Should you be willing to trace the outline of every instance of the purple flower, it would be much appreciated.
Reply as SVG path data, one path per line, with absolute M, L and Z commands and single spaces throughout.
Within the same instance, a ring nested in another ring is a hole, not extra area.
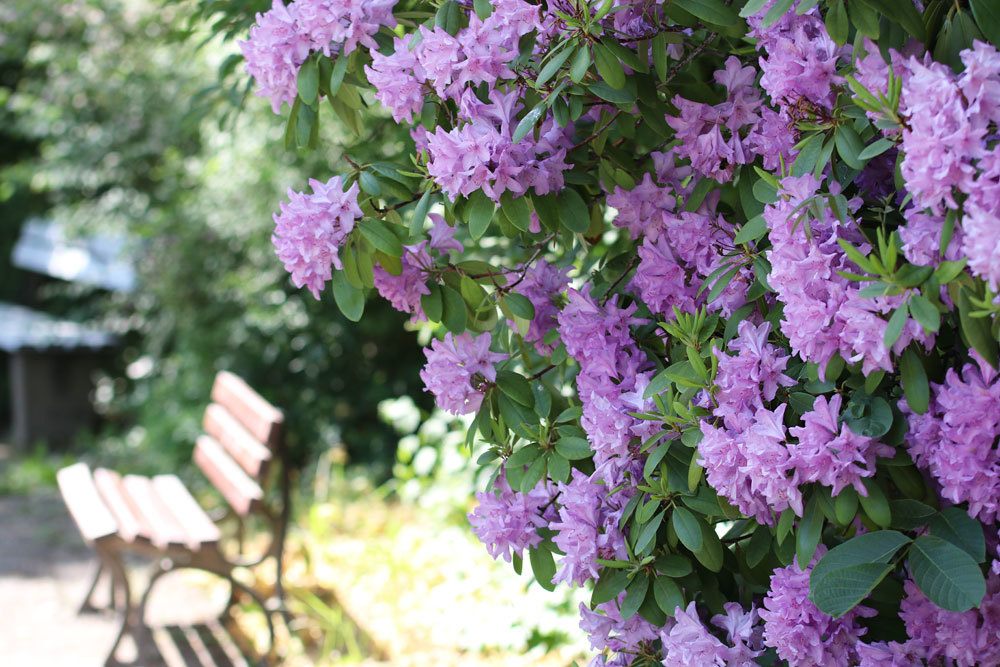
M 512 490 L 505 477 L 501 475 L 495 480 L 492 491 L 478 492 L 476 496 L 479 505 L 467 516 L 473 531 L 486 547 L 489 554 L 495 559 L 502 556 L 506 562 L 511 562 L 513 555 L 521 555 L 524 549 L 535 547 L 542 541 L 537 529 L 546 526 L 547 522 L 543 516 L 543 508 L 550 502 L 551 494 L 543 481 L 527 493 Z
M 905 595 L 901 603 L 899 616 L 903 621 L 910 639 L 906 644 L 913 650 L 919 650 L 922 657 L 932 664 L 945 663 L 963 667 L 1000 664 L 1000 644 L 997 640 L 1000 630 L 1000 579 L 991 573 L 987 582 L 987 594 L 978 607 L 961 613 L 944 610 L 928 600 L 912 581 L 904 582 Z
M 859 606 L 836 620 L 820 611 L 809 599 L 809 575 L 813 565 L 803 570 L 795 562 L 789 566 L 774 570 L 770 580 L 770 589 L 763 602 L 764 608 L 759 613 L 764 622 L 764 644 L 775 649 L 780 658 L 797 667 L 847 667 L 857 661 L 856 648 L 865 630 L 856 624 L 856 618 L 875 616 L 874 610 Z M 814 562 L 821 557 L 825 550 L 821 545 L 814 558 Z
M 377 45 L 373 37 L 383 25 L 393 29 L 396 25 L 392 10 L 397 0 L 296 0 L 289 9 L 295 14 L 299 30 L 310 38 L 314 49 L 328 55 L 335 53 L 349 54 L 361 45 L 369 49 L 376 49 Z
M 432 223 L 432 227 L 430 231 L 430 247 L 443 255 L 445 255 L 451 251 L 461 252 L 464 248 L 461 242 L 455 239 L 455 235 L 457 228 L 449 225 L 441 215 L 434 213 L 427 215 Z
M 523 338 L 525 342 L 533 343 L 540 354 L 550 354 L 555 346 L 544 343 L 545 336 L 557 326 L 557 318 L 559 311 L 559 302 L 569 284 L 568 269 L 561 269 L 543 260 L 539 260 L 524 270 L 523 279 L 513 288 L 514 292 L 528 298 L 534 309 L 534 316 Z
M 405 247 L 401 260 L 402 269 L 398 275 L 394 275 L 379 265 L 374 266 L 374 285 L 381 296 L 389 301 L 396 310 L 414 315 L 414 319 L 419 320 L 424 319 L 421 303 L 421 296 L 429 294 L 430 290 L 426 284 L 426 272 L 432 265 L 432 261 L 427 251 L 427 241 Z
M 607 204 L 617 210 L 617 214 L 613 222 L 614 226 L 627 228 L 633 240 L 643 236 L 654 241 L 658 238 L 664 223 L 664 214 L 674 210 L 676 206 L 676 196 L 673 188 L 657 185 L 647 172 L 637 186 L 631 190 L 626 190 L 618 186 L 607 198 Z
M 770 332 L 770 323 L 764 323 L 757 326 L 745 320 L 738 325 L 738 335 L 728 345 L 729 350 L 737 352 L 736 356 L 718 353 L 718 372 L 716 378 L 717 391 L 716 398 L 718 405 L 712 414 L 722 418 L 728 429 L 741 430 L 749 426 L 756 411 L 764 407 L 764 402 L 773 400 L 779 387 L 793 386 L 794 381 L 784 373 L 789 356 L 781 354 L 779 349 L 766 341 Z
M 280 204 L 280 212 L 274 215 L 275 229 L 272 239 L 277 255 L 291 275 L 293 283 L 298 287 L 307 286 L 317 300 L 326 282 L 332 278 L 332 268 L 342 269 L 338 251 L 354 227 L 355 220 L 363 216 L 357 202 L 358 188 L 357 182 L 344 192 L 341 177 L 334 177 L 325 183 L 312 179 L 308 181 L 314 193 L 308 194 L 288 190 L 289 202 Z
M 559 559 L 557 572 L 553 580 L 555 583 L 564 582 L 579 585 L 590 579 L 596 579 L 599 573 L 598 558 L 613 559 L 627 557 L 623 536 L 617 524 L 622 508 L 611 505 L 614 499 L 608 497 L 607 487 L 592 480 L 577 469 L 573 469 L 570 483 L 558 483 L 559 501 L 558 519 L 548 526 L 558 532 L 553 539 L 555 544 L 565 555 Z M 617 494 L 625 499 L 615 499 L 623 505 L 629 498 L 624 494 Z
M 633 652 L 638 650 L 640 646 L 656 640 L 658 636 L 657 628 L 637 614 L 632 615 L 629 619 L 622 619 L 619 609 L 624 596 L 624 592 L 615 600 L 601 604 L 593 611 L 583 603 L 579 604 L 580 628 L 586 632 L 592 649 L 601 651 L 607 649 L 618 652 Z
M 994 445 L 1000 433 L 1000 382 L 996 371 L 975 354 L 971 354 L 979 365 L 967 364 L 959 371 L 948 369 L 944 384 L 932 384 L 932 403 L 924 415 L 911 414 L 905 403 L 900 405 L 907 414 L 910 427 L 907 437 L 907 445 L 915 463 L 928 470 L 941 487 L 940 495 L 955 504 L 967 502 L 969 515 L 988 522 L 994 521 L 1000 511 L 1000 459 Z
M 791 428 L 790 433 L 798 439 L 798 444 L 792 447 L 793 464 L 797 470 L 801 482 L 818 482 L 832 489 L 832 496 L 837 496 L 844 487 L 851 486 L 862 496 L 867 496 L 867 490 L 861 480 L 875 475 L 875 460 L 877 456 L 893 456 L 894 449 L 871 438 L 854 433 L 848 426 L 839 424 L 839 418 L 842 396 L 837 394 L 828 401 L 824 395 L 816 397 L 813 409 L 803 415 L 804 426 Z
M 412 122 L 414 114 L 419 114 L 425 101 L 425 92 L 423 84 L 425 74 L 409 44 L 410 39 L 398 36 L 394 41 L 394 52 L 388 56 L 372 49 L 372 65 L 365 67 L 366 76 L 376 90 L 375 96 L 382 105 L 391 111 L 393 118 L 396 122 Z
M 246 62 L 247 71 L 257 84 L 256 95 L 270 99 L 273 112 L 278 113 L 284 103 L 291 105 L 297 95 L 296 81 L 299 68 L 309 55 L 312 44 L 308 36 L 299 30 L 293 11 L 294 5 L 288 8 L 279 0 L 273 0 L 272 8 L 268 12 L 257 14 L 255 24 L 251 27 L 248 40 L 238 42 Z
M 877 642 L 872 644 L 859 643 L 857 647 L 858 659 L 858 667 L 923 667 L 925 663 L 921 657 L 920 652 L 914 649 L 911 642 L 900 644 L 896 642 Z
M 457 336 L 446 332 L 444 340 L 434 340 L 430 348 L 424 350 L 427 362 L 420 374 L 426 389 L 435 396 L 437 405 L 442 409 L 456 415 L 472 413 L 478 411 L 487 387 L 496 380 L 496 371 L 493 364 L 505 358 L 503 354 L 490 352 L 491 337 L 488 332 L 475 337 L 467 332 Z
M 726 667 L 733 664 L 730 660 L 732 651 L 717 638 L 709 633 L 698 617 L 695 602 L 691 601 L 686 609 L 677 607 L 674 614 L 675 621 L 670 630 L 662 634 L 664 657 L 662 664 L 666 667 L 685 667 L 693 665 L 708 667 Z

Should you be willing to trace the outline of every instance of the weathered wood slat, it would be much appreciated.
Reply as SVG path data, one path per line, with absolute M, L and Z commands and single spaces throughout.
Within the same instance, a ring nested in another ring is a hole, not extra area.
M 283 416 L 282 412 L 270 404 L 240 378 L 232 373 L 222 371 L 216 377 L 211 396 L 212 400 L 226 408 L 257 440 L 272 448 L 278 443 Z
M 263 492 L 259 484 L 250 477 L 246 473 L 226 452 L 220 443 L 209 435 L 203 435 L 198 438 L 194 453 L 195 462 L 210 481 L 219 491 L 237 514 L 244 516 L 263 498 Z
M 117 472 L 106 469 L 97 469 L 94 473 L 95 483 L 103 499 L 117 520 L 120 537 L 127 542 L 133 542 L 139 538 L 149 540 L 152 532 L 151 527 L 147 525 L 145 518 L 139 513 L 124 488 L 121 477 Z
M 113 515 L 100 496 L 89 467 L 81 462 L 62 469 L 56 474 L 59 488 L 66 505 L 85 540 L 91 542 L 114 535 L 118 530 L 118 524 Z
M 150 478 L 133 475 L 128 475 L 123 478 L 123 486 L 130 499 L 151 530 L 149 538 L 154 545 L 161 549 L 165 549 L 173 547 L 190 546 L 184 529 L 170 511 L 163 505 L 158 496 Z
M 205 413 L 203 423 L 205 431 L 222 445 L 233 459 L 252 477 L 259 479 L 266 473 L 266 467 L 272 456 L 271 450 L 255 438 L 251 432 L 222 405 L 214 403 L 208 406 Z
M 220 536 L 220 531 L 190 493 L 178 477 L 174 475 L 160 475 L 153 477 L 152 482 L 155 491 L 163 506 L 167 508 L 185 532 L 188 544 L 193 548 L 198 548 L 202 545 L 219 542 Z

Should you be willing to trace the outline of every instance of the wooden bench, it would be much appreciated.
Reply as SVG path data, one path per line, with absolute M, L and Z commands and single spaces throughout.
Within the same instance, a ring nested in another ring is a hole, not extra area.
M 193 460 L 228 504 L 227 512 L 216 521 L 202 508 L 176 475 L 149 476 L 125 475 L 103 468 L 92 470 L 82 461 L 58 471 L 58 482 L 62 496 L 84 540 L 95 548 L 100 565 L 79 611 L 93 610 L 92 598 L 102 574 L 108 572 L 112 581 L 111 606 L 121 612 L 121 626 L 105 665 L 119 664 L 115 656 L 125 634 L 132 635 L 140 655 L 150 636 L 144 614 L 152 590 L 159 577 L 175 569 L 192 568 L 204 570 L 229 580 L 232 593 L 224 614 L 235 601 L 237 590 L 248 594 L 264 611 L 268 625 L 271 653 L 274 643 L 273 613 L 285 610 L 282 581 L 283 549 L 290 508 L 288 473 L 283 457 L 282 434 L 283 415 L 233 373 L 221 372 L 216 377 L 203 423 L 204 431 L 195 444 Z M 234 576 L 236 569 L 256 566 L 271 557 L 276 561 L 275 595 L 269 602 Z M 154 558 L 155 562 L 147 586 L 137 602 L 133 599 L 123 558 L 128 553 Z M 264 520 L 272 536 L 265 552 L 252 556 L 243 554 L 244 521 L 252 516 Z M 219 522 L 234 518 L 237 528 L 235 549 L 224 548 Z M 269 481 L 277 479 L 276 493 L 268 494 Z

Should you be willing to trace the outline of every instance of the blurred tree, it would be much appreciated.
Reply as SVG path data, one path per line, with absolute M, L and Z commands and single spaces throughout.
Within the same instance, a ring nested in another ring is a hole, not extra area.
M 96 395 L 100 408 L 112 419 L 105 451 L 136 469 L 158 467 L 188 457 L 214 372 L 225 367 L 241 374 L 288 413 L 289 441 L 299 461 L 343 439 L 354 461 L 372 463 L 385 475 L 393 460 L 396 436 L 376 418 L 378 401 L 403 394 L 419 395 L 417 370 L 423 359 L 412 335 L 400 334 L 401 316 L 377 302 L 362 326 L 346 326 L 336 307 L 293 288 L 270 246 L 271 208 L 288 186 L 303 187 L 305 174 L 318 175 L 340 156 L 301 156 L 285 150 L 264 103 L 255 99 L 240 112 L 243 90 L 225 88 L 218 81 L 237 64 L 232 44 L 167 45 L 179 35 L 176 5 L 159 6 L 142 0 L 17 0 L 3 9 L 4 51 L 20 64 L 19 76 L 4 75 L 4 129 L 29 147 L 3 170 L 0 187 L 9 179 L 52 206 L 52 214 L 79 230 L 108 229 L 130 233 L 140 281 L 137 292 L 81 300 L 80 290 L 67 288 L 62 295 L 127 335 L 121 372 L 113 372 L 99 384 Z M 397 136 L 368 136 L 340 142 L 365 159 L 376 159 Z

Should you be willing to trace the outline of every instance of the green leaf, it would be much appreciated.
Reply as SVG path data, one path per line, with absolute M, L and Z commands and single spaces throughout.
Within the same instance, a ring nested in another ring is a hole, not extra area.
M 460 334 L 465 330 L 467 322 L 467 310 L 465 302 L 460 293 L 447 285 L 443 285 L 441 289 L 443 305 L 442 322 L 448 330 L 455 334 Z
M 365 305 L 365 295 L 363 290 L 353 286 L 349 283 L 343 271 L 335 271 L 332 277 L 332 285 L 334 298 L 338 307 L 347 319 L 353 322 L 360 321 Z
M 490 0 L 473 0 L 473 7 L 477 17 L 484 21 L 492 15 L 493 7 Z
M 903 28 L 919 40 L 924 41 L 926 37 L 926 31 L 921 14 L 917 10 L 911 0 L 863 0 L 865 4 L 876 9 L 894 21 L 901 24 Z
M 970 0 L 970 4 L 972 12 L 978 26 L 986 38 L 995 46 L 1000 46 L 1000 5 L 994 0 Z
M 424 192 L 414 208 L 409 228 L 410 236 L 417 236 L 423 229 L 423 225 L 432 203 L 432 194 L 429 190 Z
M 794 3 L 794 0 L 776 0 L 776 1 L 769 11 L 764 16 L 762 22 L 762 27 L 767 28 L 775 24 L 781 17 L 785 15 Z
M 940 327 L 940 311 L 927 298 L 920 294 L 913 294 L 909 301 L 909 309 L 914 318 L 928 333 L 936 333 Z
M 664 509 L 659 512 L 647 523 L 642 528 L 636 540 L 634 549 L 636 554 L 642 554 L 653 542 L 655 538 L 667 510 Z
M 557 199 L 563 224 L 573 232 L 581 233 L 586 232 L 590 225 L 589 208 L 579 193 L 573 187 L 567 187 L 559 194 Z
M 614 104 L 631 104 L 635 102 L 636 96 L 635 92 L 626 88 L 624 89 L 617 89 L 602 81 L 598 81 L 589 86 L 589 90 L 595 95 L 605 100 Z
M 696 554 L 701 551 L 704 545 L 704 541 L 700 524 L 692 512 L 683 507 L 675 506 L 671 519 L 673 527 L 682 544 L 692 552 Z
M 659 576 L 654 579 L 653 586 L 653 591 L 656 602 L 660 609 L 669 616 L 673 616 L 678 607 L 684 608 L 684 597 L 682 592 L 675 582 L 671 578 L 664 576 Z
M 751 17 L 759 13 L 767 3 L 767 0 L 749 0 L 739 12 L 739 16 L 745 18 Z
M 494 202 L 490 199 L 481 191 L 477 190 L 468 197 L 468 206 L 469 226 L 470 236 L 475 240 L 479 240 L 485 233 L 493 219 L 496 209 Z
M 547 591 L 554 591 L 555 585 L 551 582 L 556 570 L 552 551 L 543 547 L 529 548 L 529 560 L 535 577 L 540 586 Z
M 670 447 L 671 442 L 667 441 L 659 445 L 647 458 L 644 464 L 643 475 L 644 479 L 650 480 L 654 471 L 657 469 L 660 463 L 668 452 Z
M 702 530 L 703 548 L 694 554 L 700 563 L 712 572 L 717 572 L 721 571 L 724 561 L 724 549 L 718 536 L 712 527 L 706 521 L 698 519 Z
M 926 535 L 916 538 L 909 553 L 908 563 L 914 582 L 925 595 L 938 606 L 949 611 L 961 612 L 977 606 L 981 601 L 986 591 L 985 581 L 981 571 L 974 559 L 961 549 L 942 539 L 931 535 Z
M 677 578 L 686 576 L 692 572 L 693 568 L 690 561 L 685 557 L 679 554 L 666 554 L 656 558 L 654 565 L 657 572 L 672 578 Z
M 958 301 L 961 331 L 969 345 L 974 349 L 994 368 L 1000 367 L 998 360 L 997 343 L 990 330 L 989 321 L 985 318 L 973 318 L 970 314 L 973 309 L 970 299 L 971 295 L 966 288 L 962 287 L 959 291 L 959 297 Z
M 603 43 L 598 43 L 594 45 L 594 57 L 597 70 L 602 80 L 611 88 L 619 90 L 625 87 L 626 79 L 624 71 L 620 62 L 613 52 Z
M 430 322 L 440 322 L 442 317 L 443 310 L 442 291 L 439 285 L 432 283 L 428 285 L 429 293 L 421 296 L 421 307 Z
M 646 573 L 638 573 L 626 589 L 626 595 L 622 602 L 620 609 L 621 619 L 626 620 L 635 615 L 645 598 L 649 585 L 649 581 Z
M 813 171 L 822 152 L 825 138 L 825 134 L 821 133 L 816 133 L 809 136 L 798 144 L 799 151 L 792 165 L 791 172 L 792 176 L 803 176 Z
M 933 508 L 919 501 L 911 499 L 890 500 L 892 520 L 892 527 L 902 530 L 912 530 L 926 525 L 936 512 Z
M 763 215 L 758 215 L 745 222 L 737 233 L 734 239 L 734 243 L 739 244 L 745 244 L 763 237 L 767 230 L 767 225 Z
M 887 348 L 891 348 L 899 338 L 908 319 L 909 315 L 908 307 L 905 302 L 895 310 L 890 318 L 884 334 L 884 344 Z
M 315 57 L 309 57 L 302 65 L 298 73 L 297 80 L 297 90 L 299 96 L 305 104 L 310 105 L 314 104 L 317 99 L 319 87 L 319 71 L 318 62 Z
M 526 114 L 518 123 L 512 135 L 512 141 L 517 144 L 532 131 L 535 125 L 546 111 L 546 107 L 544 103 L 539 103 Z
M 828 574 L 815 585 L 815 579 L 811 579 L 810 599 L 823 612 L 835 618 L 839 618 L 865 599 L 885 576 L 894 569 L 891 564 L 865 563 L 841 568 Z
M 859 501 L 857 492 L 853 487 L 849 486 L 841 490 L 834 500 L 834 513 L 837 523 L 843 526 L 848 525 L 854 518 L 857 512 Z
M 528 298 L 520 294 L 511 292 L 506 294 L 503 298 L 503 302 L 510 310 L 516 316 L 526 320 L 532 320 L 535 315 L 534 306 Z
M 859 158 L 864 149 L 864 143 L 858 134 L 851 125 L 846 124 L 838 127 L 834 136 L 837 151 L 840 156 L 847 165 L 853 169 L 863 169 L 865 165 L 865 161 Z
M 594 587 L 591 599 L 591 607 L 608 602 L 616 598 L 625 588 L 629 581 L 626 570 L 605 567 L 601 572 L 599 577 Z
M 833 548 L 822 557 L 813 569 L 811 575 L 811 588 L 829 574 L 845 567 L 868 563 L 883 564 L 889 562 L 898 550 L 910 542 L 910 538 L 897 531 L 891 530 L 880 530 L 855 537 Z
M 502 392 L 518 403 L 527 407 L 533 407 L 534 403 L 534 397 L 528 380 L 521 375 L 515 372 L 504 370 L 497 372 L 497 385 Z
M 578 50 L 570 67 L 570 77 L 573 82 L 580 83 L 586 75 L 591 63 L 590 49 L 584 46 Z
M 941 511 L 930 520 L 929 526 L 931 534 L 944 540 L 963 550 L 978 563 L 985 562 L 986 548 L 982 525 L 977 520 L 972 518 L 964 511 L 957 507 L 950 507 Z
M 780 546 L 791 531 L 793 526 L 795 515 L 792 509 L 788 508 L 781 513 L 776 529 L 776 540 Z
M 844 4 L 844 0 L 830 0 L 825 18 L 825 24 L 830 37 L 839 45 L 844 45 L 847 41 L 849 29 L 849 25 L 846 8 Z
M 570 461 L 585 459 L 591 457 L 593 453 L 588 441 L 582 437 L 572 436 L 562 436 L 555 444 L 555 448 L 558 453 Z
M 763 526 L 758 526 L 755 530 L 746 548 L 745 557 L 747 567 L 754 568 L 760 563 L 770 550 L 771 544 L 771 535 L 769 530 Z
M 358 227 L 362 235 L 378 250 L 392 257 L 400 257 L 403 253 L 403 248 L 399 239 L 393 231 L 383 221 L 373 218 L 364 218 L 359 222 Z
M 864 479 L 863 483 L 867 491 L 867 495 L 860 495 L 859 500 L 863 509 L 870 519 L 877 525 L 881 527 L 886 528 L 890 526 L 892 522 L 891 508 L 885 495 L 880 486 L 870 479 Z
M 668 72 L 668 55 L 667 51 L 668 45 L 665 32 L 660 32 L 652 39 L 651 50 L 654 67 L 657 77 L 661 83 L 665 82 Z
M 900 361 L 900 368 L 902 385 L 908 406 L 917 414 L 924 414 L 929 406 L 929 388 L 928 379 L 922 362 L 912 347 L 906 349 Z
M 884 153 L 895 145 L 894 141 L 884 138 L 882 138 L 874 142 L 868 146 L 859 154 L 858 158 L 864 162 Z
M 522 231 L 527 231 L 530 225 L 530 210 L 525 197 L 515 197 L 508 191 L 501 197 L 501 210 L 510 222 L 518 229 Z
M 551 57 L 541 70 L 538 75 L 535 82 L 536 86 L 542 86 L 552 78 L 564 64 L 575 52 L 575 46 L 569 45 L 564 47 L 555 55 Z
M 796 556 L 801 567 L 805 567 L 811 560 L 821 537 L 824 521 L 824 516 L 819 506 L 818 495 L 814 493 L 807 504 L 802 518 L 799 522 L 795 533 L 796 541 Z
M 463 11 L 459 3 L 455 0 L 446 0 L 439 8 L 435 16 L 435 25 L 442 28 L 449 34 L 454 36 L 460 28 Z
M 332 98 L 338 95 L 345 76 L 349 61 L 348 57 L 342 56 L 337 58 L 334 62 L 328 86 L 328 91 Z
M 565 482 L 569 479 L 571 471 L 569 461 L 564 457 L 555 452 L 550 452 L 548 458 L 548 463 L 547 468 L 549 477 L 552 481 L 561 482 Z
M 733 26 L 739 22 L 739 18 L 733 10 L 720 0 L 674 0 L 674 4 L 696 17 L 708 23 L 724 27 Z

